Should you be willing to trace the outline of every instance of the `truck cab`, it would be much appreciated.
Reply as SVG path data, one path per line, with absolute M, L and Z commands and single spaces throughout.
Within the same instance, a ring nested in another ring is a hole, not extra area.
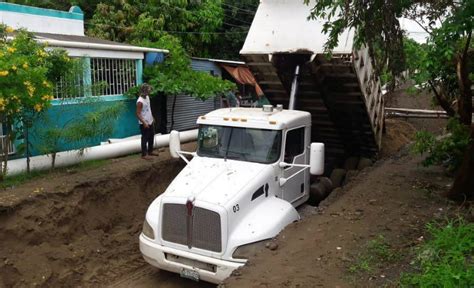
M 264 108 L 227 108 L 216 110 L 200 117 L 197 121 L 199 128 L 196 152 L 185 152 L 180 149 L 178 132 L 172 132 L 170 138 L 170 149 L 173 157 L 182 157 L 188 164 L 176 177 L 163 194 L 157 197 L 149 206 L 140 239 L 140 249 L 145 260 L 155 267 L 177 273 L 184 277 L 216 283 L 220 283 L 239 267 L 245 264 L 249 247 L 276 236 L 287 224 L 300 220 L 295 208 L 308 200 L 310 192 L 310 174 L 321 175 L 324 169 L 324 144 L 311 142 L 311 115 L 307 112 L 265 106 Z M 186 159 L 185 154 L 193 156 L 192 160 Z

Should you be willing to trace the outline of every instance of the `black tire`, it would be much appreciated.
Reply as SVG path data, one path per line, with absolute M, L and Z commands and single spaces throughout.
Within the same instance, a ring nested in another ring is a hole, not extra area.
M 338 168 L 337 168 L 333 170 L 330 176 L 331 181 L 333 186 L 333 188 L 341 187 L 343 183 L 344 179 L 346 175 L 346 170 Z
M 357 168 L 357 170 L 363 170 L 365 168 L 369 167 L 373 165 L 373 161 L 372 160 L 368 158 L 362 158 L 364 157 L 360 158 Z
M 310 186 L 310 196 L 308 202 L 309 205 L 316 206 L 329 195 L 333 188 L 333 187 L 332 183 L 330 179 L 326 177 L 320 177 L 317 181 Z
M 357 170 L 357 168 L 359 161 L 359 157 L 350 157 L 346 159 L 344 165 L 344 169 L 348 171 L 353 170 Z
M 307 203 L 312 206 L 316 206 L 323 200 L 324 200 L 326 194 L 326 190 L 325 186 L 321 183 L 315 183 L 310 186 L 310 195 L 308 200 Z

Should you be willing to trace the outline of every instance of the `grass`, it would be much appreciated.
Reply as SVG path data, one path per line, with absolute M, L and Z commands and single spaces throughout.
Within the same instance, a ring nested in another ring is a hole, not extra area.
M 75 165 L 69 167 L 59 168 L 52 171 L 49 170 L 45 171 L 32 171 L 29 173 L 24 173 L 17 175 L 5 178 L 4 181 L 0 182 L 0 188 L 3 189 L 18 186 L 20 185 L 38 178 L 46 176 L 53 172 L 62 172 L 67 170 L 71 171 L 71 170 L 79 172 L 82 171 L 99 168 L 103 166 L 107 163 L 107 160 L 92 160 L 88 161 L 85 161 Z
M 464 219 L 459 218 L 443 224 L 437 223 L 431 223 L 427 225 L 427 230 L 429 234 L 429 240 L 417 249 L 415 264 L 415 272 L 402 274 L 400 283 L 402 287 L 474 287 L 474 223 L 466 223 Z
M 399 256 L 396 252 L 387 242 L 383 235 L 379 235 L 374 239 L 369 241 L 366 246 L 366 251 L 358 256 L 355 262 L 349 268 L 349 272 L 354 273 L 363 273 L 372 272 L 376 266 L 388 262 L 392 262 L 398 260 Z

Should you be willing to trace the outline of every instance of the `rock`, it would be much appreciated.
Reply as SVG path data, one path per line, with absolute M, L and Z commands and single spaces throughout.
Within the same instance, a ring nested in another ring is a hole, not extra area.
M 274 250 L 278 249 L 278 244 L 274 242 L 269 242 L 264 246 L 270 250 L 274 251 Z
M 231 273 L 233 277 L 234 276 L 241 276 L 242 275 L 240 271 L 239 270 L 235 270 Z

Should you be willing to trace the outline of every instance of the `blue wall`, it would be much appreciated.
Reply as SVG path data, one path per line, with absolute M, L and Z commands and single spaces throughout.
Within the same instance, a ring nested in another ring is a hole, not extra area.
M 53 100 L 52 105 L 47 111 L 42 119 L 37 121 L 30 132 L 30 140 L 33 150 L 31 155 L 40 155 L 39 147 L 44 144 L 44 132 L 46 128 L 51 126 L 64 127 L 66 123 L 78 115 L 82 115 L 95 110 L 104 105 L 110 105 L 116 103 L 124 103 L 124 109 L 116 123 L 113 134 L 105 139 L 92 139 L 87 142 L 88 146 L 93 146 L 98 145 L 109 138 L 123 138 L 140 134 L 138 126 L 138 122 L 135 115 L 136 104 L 136 100 L 128 98 L 122 95 L 117 95 L 113 96 L 100 96 L 100 103 L 79 103 L 73 100 L 66 104 L 60 100 Z M 202 59 L 192 59 L 191 65 L 193 70 L 209 72 L 212 71 L 215 76 L 221 76 L 221 70 L 219 66 L 210 61 Z M 142 84 L 142 80 L 143 60 L 136 60 L 137 70 L 137 84 Z M 64 151 L 83 147 L 85 143 L 75 144 L 70 144 L 62 143 L 59 151 Z M 85 80 L 86 84 L 90 84 L 90 71 L 86 71 Z M 24 155 L 14 155 L 21 158 Z
M 102 101 L 87 103 L 62 103 L 58 100 L 53 100 L 53 106 L 48 109 L 43 117 L 37 120 L 30 132 L 30 142 L 32 146 L 32 155 L 36 155 L 40 154 L 40 147 L 44 145 L 46 130 L 51 127 L 57 127 L 59 128 L 66 127 L 68 122 L 80 115 L 85 115 L 86 113 L 94 111 L 108 105 L 113 105 L 117 103 L 123 103 L 123 109 L 119 117 L 115 122 L 116 124 L 112 135 L 103 139 L 91 139 L 83 143 L 61 143 L 59 151 L 63 151 L 81 148 L 85 145 L 90 146 L 99 145 L 101 141 L 105 141 L 109 138 L 123 138 L 139 134 L 138 122 L 135 116 L 135 111 L 136 107 L 135 100 L 121 96 L 104 96 L 100 97 Z

